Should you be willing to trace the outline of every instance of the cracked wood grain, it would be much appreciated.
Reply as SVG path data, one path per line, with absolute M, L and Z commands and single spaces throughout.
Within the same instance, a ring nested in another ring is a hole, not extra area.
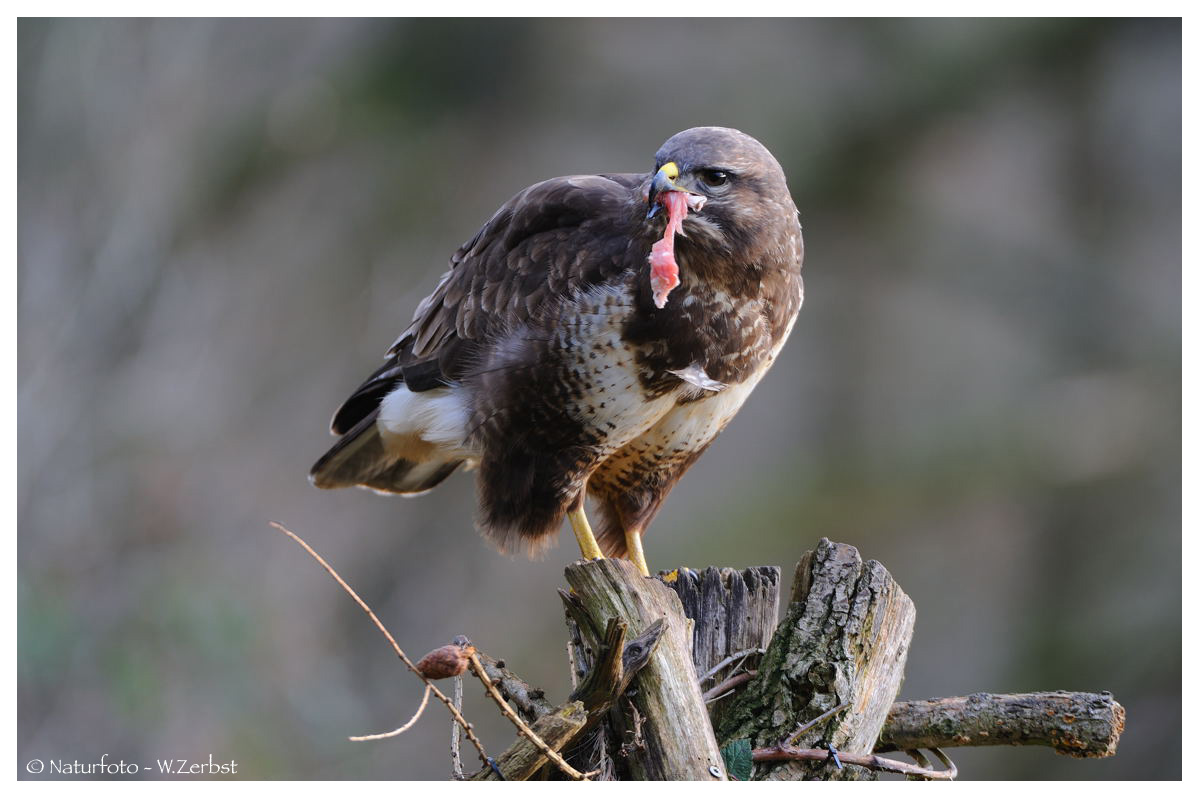
M 798 566 L 790 606 L 759 666 L 759 675 L 731 699 L 716 728 L 719 741 L 749 739 L 755 748 L 774 746 L 809 719 L 845 701 L 847 709 L 802 734 L 793 745 L 812 748 L 826 742 L 851 753 L 869 754 L 874 747 L 900 686 L 915 619 L 914 604 L 879 562 L 863 560 L 854 547 L 822 539 L 815 550 L 806 553 Z M 820 763 L 786 762 L 755 767 L 754 778 L 767 780 L 826 779 L 869 779 L 874 775 L 858 766 L 829 771 Z
M 677 594 L 657 580 L 643 577 L 631 562 L 617 558 L 574 563 L 566 568 L 566 577 L 573 590 L 567 605 L 573 615 L 581 615 L 580 632 L 591 652 L 599 652 L 601 636 L 611 618 L 618 618 L 627 624 L 630 634 L 639 635 L 660 619 L 665 625 L 655 651 L 631 683 L 636 692 L 627 699 L 641 718 L 639 744 L 627 752 L 627 766 L 630 777 L 641 780 L 724 780 L 723 764 L 691 659 L 691 640 L 685 615 Z

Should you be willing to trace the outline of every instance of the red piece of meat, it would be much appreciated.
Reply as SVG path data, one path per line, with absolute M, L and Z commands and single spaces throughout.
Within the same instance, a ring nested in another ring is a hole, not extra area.
M 659 308 L 664 307 L 669 292 L 679 284 L 679 272 L 674 250 L 674 235 L 681 231 L 682 223 L 688 212 L 689 205 L 686 193 L 679 191 L 667 191 L 660 195 L 660 200 L 667 210 L 668 218 L 663 238 L 653 244 L 649 258 L 651 268 L 650 277 L 654 303 Z

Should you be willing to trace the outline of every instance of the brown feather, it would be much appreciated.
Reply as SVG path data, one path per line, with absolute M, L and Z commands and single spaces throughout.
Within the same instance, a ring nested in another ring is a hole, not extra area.
M 611 554 L 623 553 L 626 530 L 645 531 L 673 486 L 726 425 L 775 359 L 802 303 L 802 233 L 781 168 L 765 148 L 747 135 L 724 128 L 696 128 L 673 136 L 658 152 L 654 169 L 672 160 L 693 190 L 707 192 L 705 207 L 687 218 L 675 250 L 681 279 L 661 310 L 652 303 L 647 256 L 664 229 L 662 214 L 647 221 L 647 193 L 653 173 L 561 177 L 535 184 L 510 199 L 451 257 L 449 269 L 387 354 L 387 362 L 350 397 L 335 417 L 334 430 L 351 436 L 394 390 L 456 397 L 468 416 L 462 438 L 450 454 L 432 447 L 422 474 L 441 480 L 440 463 L 477 462 L 481 530 L 503 548 L 536 550 L 555 538 L 566 510 L 588 492 L 596 499 L 601 546 Z M 721 187 L 699 183 L 713 169 L 731 177 Z M 396 443 L 387 451 L 415 455 L 420 446 Z

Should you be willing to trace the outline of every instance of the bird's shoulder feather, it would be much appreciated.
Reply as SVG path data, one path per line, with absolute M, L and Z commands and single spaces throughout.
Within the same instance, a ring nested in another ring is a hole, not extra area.
M 334 417 L 332 430 L 339 435 L 373 410 L 400 381 L 416 392 L 455 382 L 495 337 L 515 328 L 582 291 L 612 280 L 632 266 L 631 247 L 636 227 L 634 206 L 646 174 L 605 174 L 553 178 L 528 187 L 503 204 L 470 240 L 457 249 L 434 291 L 419 304 L 412 321 L 388 351 L 384 364 L 345 401 Z

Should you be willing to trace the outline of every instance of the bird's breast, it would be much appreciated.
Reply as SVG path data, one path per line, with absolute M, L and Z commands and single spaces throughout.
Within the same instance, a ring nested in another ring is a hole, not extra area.
M 704 381 L 729 385 L 739 384 L 750 378 L 768 356 L 775 342 L 765 303 L 758 297 L 735 296 L 715 288 L 703 285 L 685 285 L 672 294 L 665 308 L 660 311 L 640 309 L 628 319 L 623 335 L 628 346 L 634 351 L 639 367 L 639 379 L 644 390 L 653 395 L 672 392 L 680 387 L 680 374 L 702 375 Z

